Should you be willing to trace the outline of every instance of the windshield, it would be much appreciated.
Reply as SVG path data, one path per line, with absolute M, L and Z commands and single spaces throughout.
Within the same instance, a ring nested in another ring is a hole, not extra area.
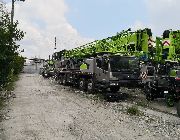
M 110 59 L 110 64 L 112 73 L 113 72 L 124 71 L 128 71 L 137 70 L 139 67 L 139 59 L 136 57 L 119 56 L 112 56 Z

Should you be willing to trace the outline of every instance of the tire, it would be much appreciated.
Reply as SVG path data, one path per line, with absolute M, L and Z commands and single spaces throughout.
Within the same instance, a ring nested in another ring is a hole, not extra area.
M 180 99 L 177 104 L 177 113 L 180 118 Z
M 87 89 L 88 93 L 93 93 L 95 91 L 94 87 L 94 83 L 92 79 L 89 79 L 87 83 Z
M 87 91 L 87 87 L 85 81 L 85 79 L 84 78 L 80 78 L 79 83 L 79 89 L 82 91 Z
M 42 71 L 42 76 L 45 77 L 44 71 L 43 73 Z
M 118 92 L 120 88 L 119 86 L 113 86 L 115 87 L 110 87 L 110 91 L 114 93 Z
M 63 77 L 61 76 L 59 76 L 59 84 L 62 85 L 63 85 Z
M 62 85 L 65 85 L 63 86 L 67 85 L 66 78 L 64 75 L 62 78 Z
M 117 94 L 111 93 L 108 93 L 104 94 L 104 100 L 106 100 L 108 102 L 114 102 L 119 100 L 119 98 Z
M 112 98 L 111 100 L 111 94 L 107 93 L 105 94 L 104 95 L 104 100 L 108 102 L 111 102 Z
M 169 94 L 167 94 L 165 98 L 165 101 L 168 107 L 173 107 L 175 103 L 175 100 L 173 95 Z
M 48 78 L 48 74 L 46 73 L 44 73 L 44 78 Z
M 55 81 L 56 81 L 60 80 L 58 78 L 58 74 L 55 74 L 54 77 Z

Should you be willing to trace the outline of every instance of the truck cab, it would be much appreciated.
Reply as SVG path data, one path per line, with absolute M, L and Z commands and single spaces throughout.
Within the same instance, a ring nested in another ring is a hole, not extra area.
M 113 92 L 117 92 L 121 86 L 130 86 L 139 84 L 140 80 L 140 73 L 139 60 L 137 57 L 133 56 L 112 55 L 106 55 L 104 56 L 98 56 L 100 57 L 86 59 L 85 62 L 87 65 L 87 69 L 81 70 L 81 72 L 87 73 L 91 73 L 93 77 L 92 80 L 93 78 L 94 85 L 96 85 L 96 88 L 105 89 L 111 88 L 109 89 Z
M 145 88 L 146 99 L 149 100 L 153 100 L 156 98 L 165 98 L 165 99 L 167 106 L 174 106 L 176 100 L 177 101 L 180 97 L 180 69 L 177 62 L 175 61 L 165 61 L 167 62 L 163 64 L 159 64 L 156 68 L 153 78 L 146 83 Z

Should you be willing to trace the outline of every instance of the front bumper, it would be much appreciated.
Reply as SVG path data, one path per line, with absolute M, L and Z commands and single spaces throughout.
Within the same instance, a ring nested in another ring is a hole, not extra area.
M 141 80 L 137 79 L 138 80 L 125 80 L 111 81 L 109 82 L 109 86 L 120 86 L 131 87 L 135 87 L 136 85 L 136 87 L 140 85 L 141 85 Z

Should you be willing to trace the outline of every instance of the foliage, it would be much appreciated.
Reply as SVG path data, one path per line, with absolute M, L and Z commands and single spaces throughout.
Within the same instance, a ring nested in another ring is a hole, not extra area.
M 12 24 L 9 16 L 8 13 L 4 11 L 5 10 L 1 8 L 0 11 L 2 11 L 0 14 L 1 14 L 0 21 L 0 84 L 1 86 L 5 86 L 8 82 L 10 82 L 13 76 L 13 75 L 17 74 L 22 70 L 24 62 L 24 58 L 20 56 L 19 57 L 18 51 L 19 45 L 17 45 L 17 42 L 24 38 L 24 32 L 18 29 L 17 27 L 19 23 L 17 21 L 13 23 Z
M 148 105 L 148 101 L 144 100 L 146 101 L 140 100 L 142 101 L 138 101 L 137 104 L 138 106 L 147 107 Z
M 127 109 L 127 113 L 131 115 L 134 115 L 139 116 L 141 113 L 137 106 L 132 106 L 128 108 Z

